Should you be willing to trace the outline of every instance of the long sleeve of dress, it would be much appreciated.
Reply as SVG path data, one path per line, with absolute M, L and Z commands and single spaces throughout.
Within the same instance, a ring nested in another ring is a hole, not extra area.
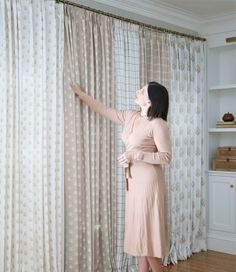
M 100 114 L 110 120 L 118 124 L 122 124 L 125 122 L 126 112 L 127 111 L 113 109 L 108 107 L 102 103 L 94 99 L 90 96 L 85 93 L 84 92 L 81 96 L 80 94 L 80 99 L 91 108 L 91 110 Z
M 171 160 L 171 144 L 169 132 L 169 129 L 166 122 L 160 119 L 155 121 L 153 125 L 153 131 L 152 129 L 153 137 L 154 141 L 157 148 L 157 152 L 147 152 L 141 151 L 136 154 L 138 160 L 139 160 L 152 164 L 169 164 Z

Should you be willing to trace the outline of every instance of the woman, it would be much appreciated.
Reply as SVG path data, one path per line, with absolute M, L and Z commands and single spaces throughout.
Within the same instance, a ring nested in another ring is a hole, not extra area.
M 161 271 L 161 260 L 167 253 L 168 238 L 167 233 L 167 202 L 164 175 L 161 166 L 163 164 L 169 164 L 171 159 L 171 148 L 169 130 L 166 122 L 169 104 L 169 100 L 168 93 L 165 87 L 156 82 L 151 82 L 136 92 L 135 103 L 141 107 L 141 111 L 129 110 L 121 111 L 109 108 L 94 99 L 83 92 L 78 85 L 72 85 L 72 88 L 82 101 L 86 104 L 94 111 L 116 123 L 124 125 L 122 139 L 126 146 L 126 151 L 118 157 L 118 160 L 125 169 L 126 181 L 126 194 L 125 227 L 124 252 L 138 257 L 139 272 L 145 272 L 149 271 L 149 266 L 155 272 Z

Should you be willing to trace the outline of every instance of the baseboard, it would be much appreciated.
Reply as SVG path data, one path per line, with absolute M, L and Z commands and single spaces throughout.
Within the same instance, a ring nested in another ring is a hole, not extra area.
M 207 248 L 210 250 L 212 250 L 225 253 L 236 255 L 236 238 L 222 237 L 218 235 L 209 233 L 207 237 Z

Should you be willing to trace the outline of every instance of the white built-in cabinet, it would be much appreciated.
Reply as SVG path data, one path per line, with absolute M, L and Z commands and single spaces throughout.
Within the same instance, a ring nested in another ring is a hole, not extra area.
M 232 44 L 227 44 L 224 37 L 222 35 L 222 41 L 219 37 L 219 43 L 208 43 L 207 58 L 207 77 L 208 81 L 207 96 L 207 130 L 206 134 L 207 140 L 207 148 L 206 152 L 207 160 L 206 164 L 208 181 L 207 191 L 208 201 L 208 249 L 234 254 L 236 254 L 236 172 L 212 171 L 212 160 L 215 155 L 218 146 L 236 146 L 236 128 L 216 128 L 216 121 L 221 120 L 225 112 L 232 112 L 236 119 L 236 43 Z
M 216 171 L 210 171 L 209 174 L 208 185 L 209 183 L 208 204 L 209 202 L 208 211 L 208 217 L 209 221 L 208 228 L 208 249 L 232 254 L 236 254 L 236 188 L 236 175 L 232 173 L 222 172 L 216 173 Z

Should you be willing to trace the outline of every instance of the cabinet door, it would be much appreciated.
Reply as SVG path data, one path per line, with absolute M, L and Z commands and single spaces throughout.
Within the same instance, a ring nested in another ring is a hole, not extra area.
M 209 229 L 230 232 L 236 232 L 236 193 L 235 189 L 236 183 L 236 177 L 222 176 L 213 175 L 209 177 Z

